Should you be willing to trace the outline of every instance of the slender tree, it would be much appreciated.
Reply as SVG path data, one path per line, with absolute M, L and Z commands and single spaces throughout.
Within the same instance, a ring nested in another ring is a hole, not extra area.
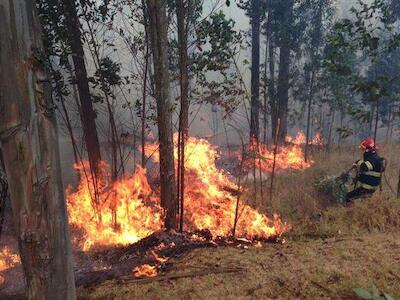
M 168 229 L 176 229 L 176 214 L 177 210 L 174 159 L 174 148 L 172 130 L 172 105 L 170 97 L 170 82 L 168 58 L 168 43 L 167 32 L 168 26 L 166 12 L 167 1 L 151 0 L 147 0 L 147 4 L 149 19 L 149 27 L 151 44 L 151 48 L 153 56 L 155 88 L 155 96 L 157 104 L 157 117 L 159 140 L 161 194 L 161 204 L 166 212 L 165 227 Z
M 261 4 L 262 4 L 260 0 L 252 0 L 250 4 L 251 35 L 251 46 L 252 50 L 251 55 L 252 60 L 251 63 L 251 103 L 250 126 L 250 138 L 258 141 L 259 137 L 259 117 L 260 103 L 259 99 L 260 89 L 260 37 L 261 11 Z
M 279 13 L 282 28 L 280 33 L 279 44 L 279 70 L 277 92 L 277 98 L 279 103 L 278 108 L 278 118 L 280 119 L 280 123 L 278 137 L 278 141 L 283 142 L 287 134 L 288 109 L 290 82 L 289 83 L 290 76 L 290 72 L 292 37 L 291 38 L 293 27 L 292 29 L 294 0 L 281 1 Z M 275 124 L 277 124 L 275 119 Z
M 89 84 L 85 61 L 84 52 L 82 42 L 81 26 L 78 15 L 76 6 L 74 0 L 67 0 L 62 1 L 65 25 L 67 29 L 67 45 L 69 46 L 72 56 L 76 82 L 78 89 L 81 111 L 80 115 L 81 119 L 84 138 L 90 166 L 91 170 L 95 176 L 98 172 L 98 167 L 101 160 L 100 146 L 98 138 L 95 119 L 96 119 L 96 114 L 94 110 L 91 96 L 89 88 Z
M 0 102 L 1 112 L 0 125 L 2 152 L 9 184 L 15 230 L 17 235 L 22 263 L 27 285 L 27 295 L 29 299 L 75 299 L 75 288 L 70 241 L 61 174 L 55 116 L 48 76 L 45 68 L 46 56 L 43 50 L 41 32 L 36 13 L 35 2 L 28 0 L 0 0 Z
M 180 208 L 180 230 L 183 230 L 184 202 L 185 178 L 185 146 L 189 133 L 189 81 L 188 58 L 188 25 L 187 21 L 188 17 L 189 1 L 176 0 L 176 10 L 178 30 L 179 63 L 180 79 L 180 106 L 179 122 L 178 157 L 178 200 Z

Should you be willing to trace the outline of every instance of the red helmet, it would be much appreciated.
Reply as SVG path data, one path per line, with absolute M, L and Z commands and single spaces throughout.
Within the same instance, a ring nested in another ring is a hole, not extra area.
M 368 139 L 363 140 L 361 144 L 360 143 L 360 148 L 366 152 L 375 152 L 378 148 L 378 147 L 375 143 L 374 139 L 370 138 L 366 138 Z

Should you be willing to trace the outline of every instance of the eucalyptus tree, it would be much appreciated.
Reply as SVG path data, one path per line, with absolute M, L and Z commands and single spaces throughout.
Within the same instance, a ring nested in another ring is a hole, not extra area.
M 174 160 L 174 148 L 172 128 L 172 104 L 170 92 L 170 75 L 168 59 L 168 27 L 166 11 L 167 11 L 167 1 L 147 0 L 147 7 L 149 18 L 149 26 L 151 45 L 151 49 L 153 58 L 154 70 L 155 96 L 157 104 L 157 118 L 159 138 L 160 175 L 161 187 L 161 204 L 166 211 L 165 226 L 168 229 L 175 229 L 177 224 L 177 207 Z
M 394 25 L 396 20 L 393 15 L 388 2 L 384 0 L 375 0 L 370 5 L 360 0 L 357 6 L 352 8 L 351 12 L 353 19 L 346 19 L 338 21 L 335 25 L 330 38 L 331 52 L 327 61 L 331 68 L 336 69 L 336 73 L 347 76 L 347 80 L 351 83 L 352 90 L 361 97 L 361 102 L 355 102 L 349 110 L 350 115 L 357 120 L 360 120 L 360 113 L 369 116 L 370 128 L 374 127 L 373 134 L 376 137 L 378 126 L 380 104 L 385 98 L 390 97 L 397 75 L 391 74 L 382 71 L 380 60 L 384 57 L 393 54 L 395 50 L 399 48 L 400 42 L 400 34 L 396 29 Z M 358 61 L 367 67 L 362 68 L 353 68 L 340 59 L 340 54 L 346 51 L 358 54 Z M 367 106 L 362 113 L 362 106 Z
M 13 214 L 14 226 L 18 241 L 21 259 L 27 285 L 27 299 L 76 299 L 71 249 L 61 173 L 55 116 L 46 64 L 46 54 L 44 50 L 41 31 L 34 2 L 25 0 L 0 0 L 0 101 L 1 105 L 0 133 L 1 149 L 8 181 Z

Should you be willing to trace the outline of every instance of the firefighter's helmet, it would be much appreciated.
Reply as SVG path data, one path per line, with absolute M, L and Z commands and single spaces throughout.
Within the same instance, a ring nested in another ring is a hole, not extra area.
M 375 142 L 374 139 L 370 138 L 366 138 L 368 139 L 363 140 L 361 144 L 360 143 L 360 148 L 365 152 L 376 152 L 378 149 L 378 147 Z

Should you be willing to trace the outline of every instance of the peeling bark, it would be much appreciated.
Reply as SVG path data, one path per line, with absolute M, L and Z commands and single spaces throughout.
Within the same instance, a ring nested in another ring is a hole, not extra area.
M 41 37 L 41 31 L 35 11 L 35 3 L 28 0 L 0 0 L 0 89 L 0 137 L 6 172 L 9 183 L 14 225 L 17 235 L 22 263 L 27 284 L 27 295 L 29 299 L 76 299 L 70 240 L 61 176 L 55 115 L 51 95 L 51 88 L 45 69 L 45 59 Z

